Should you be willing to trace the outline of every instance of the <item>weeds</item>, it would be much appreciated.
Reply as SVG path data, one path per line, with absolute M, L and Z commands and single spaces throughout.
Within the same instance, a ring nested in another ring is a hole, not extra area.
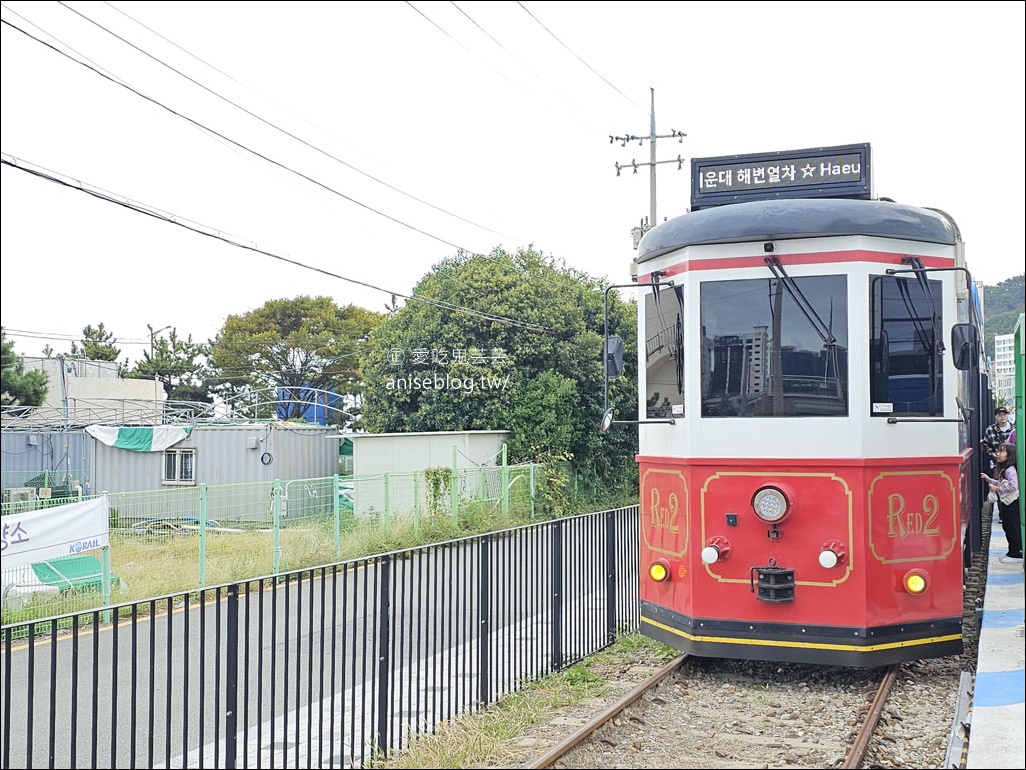
M 407 768 L 510 767 L 510 744 L 535 727 L 550 722 L 563 711 L 588 699 L 605 695 L 618 680 L 625 667 L 633 663 L 656 660 L 669 662 L 678 653 L 638 633 L 619 637 L 613 645 L 558 673 L 527 685 L 519 691 L 508 695 L 486 709 L 440 725 L 434 734 L 416 737 L 405 751 L 374 760 L 370 767 L 392 770 Z

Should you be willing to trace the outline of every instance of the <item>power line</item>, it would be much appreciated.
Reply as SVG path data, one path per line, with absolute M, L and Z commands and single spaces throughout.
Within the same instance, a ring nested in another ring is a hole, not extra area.
M 421 204 L 460 221 L 504 238 L 523 243 L 523 239 L 499 232 L 470 220 L 404 191 L 393 185 L 388 183 L 311 143 L 253 112 L 194 79 L 87 16 L 79 11 L 70 7 L 64 1 L 59 4 L 125 44 L 212 95 L 236 108 L 267 126 L 283 134 L 322 155 L 387 188 Z M 187 53 L 184 48 L 171 43 Z
M 67 341 L 78 342 L 81 338 L 80 334 L 53 333 L 39 332 L 26 330 L 12 329 L 4 327 L 4 331 L 5 335 L 13 337 L 21 337 L 59 341 Z M 140 342 L 135 344 L 145 344 L 145 342 Z
M 550 80 L 537 73 L 533 68 L 518 57 L 490 33 L 454 1 L 450 0 L 452 5 L 483 34 L 489 38 L 492 42 L 506 53 L 538 80 L 550 88 L 559 96 L 580 112 L 584 112 L 584 109 L 552 84 Z M 575 119 L 579 124 L 591 130 L 601 133 L 597 128 Z
M 34 168 L 25 168 L 25 162 L 3 152 L 0 162 L 4 165 L 123 207 L 231 245 L 334 278 L 358 285 L 411 301 L 421 302 L 438 308 L 532 331 L 551 333 L 557 331 L 549 327 L 525 322 L 499 315 L 475 310 L 443 301 L 408 295 L 367 282 L 345 276 L 317 267 L 244 243 L 226 237 L 223 232 L 159 210 L 153 207 L 133 202 L 123 196 L 117 196 L 68 177 L 61 179 L 53 172 L 31 164 Z
M 78 60 L 62 51 L 5 20 L 0 19 L 3 24 L 9 26 L 73 62 L 83 67 L 191 124 L 267 162 L 301 178 L 368 211 L 434 240 L 462 251 L 474 253 L 474 251 L 396 218 L 337 190 L 326 184 L 285 164 L 275 160 L 173 109 L 153 98 L 124 83 L 118 82 L 115 78 L 100 71 L 95 67 Z
M 450 0 L 451 4 L 476 27 L 499 47 L 506 52 L 538 79 L 545 83 L 544 79 L 512 53 L 454 2 Z M 425 20 L 469 54 L 477 58 L 474 53 L 468 47 L 420 10 L 414 6 L 412 2 L 406 0 L 406 4 Z M 510 80 L 506 75 L 493 67 L 489 67 L 498 75 L 526 93 L 526 89 Z M 541 276 L 533 276 L 534 279 L 548 282 L 558 286 L 558 282 Z M 582 110 L 579 106 L 556 89 L 553 89 L 577 109 Z M 590 130 L 597 131 L 596 127 L 585 124 L 575 118 L 575 122 Z M 472 287 L 468 287 L 457 279 L 457 283 L 479 294 L 481 293 Z M 514 268 L 510 263 L 509 267 Z
M 440 241 L 457 249 L 468 254 L 476 253 L 471 250 L 445 240 L 419 229 L 405 223 L 366 205 L 329 187 L 306 175 L 292 169 L 286 165 L 273 160 L 240 143 L 233 140 L 209 128 L 205 125 L 193 119 L 179 113 L 156 100 L 142 93 L 136 89 L 126 84 L 119 82 L 115 76 L 102 73 L 98 68 L 87 65 L 66 54 L 66 53 L 26 32 L 17 26 L 4 21 L 4 23 L 16 30 L 76 63 L 89 69 L 107 79 L 120 85 L 140 97 L 191 123 L 199 128 L 212 134 L 242 149 L 287 171 L 291 171 L 301 177 L 318 185 L 329 191 L 334 193 L 371 211 L 412 229 L 422 234 Z M 269 123 L 259 116 L 221 96 L 200 83 L 185 75 L 178 70 L 162 62 L 123 38 L 100 25 L 76 11 L 61 3 L 64 7 L 80 16 L 96 26 L 159 63 L 198 86 L 219 97 L 251 116 L 281 131 L 292 138 L 315 149 L 317 149 L 303 140 Z M 60 183 L 73 187 L 96 197 L 117 203 L 131 209 L 173 222 L 201 234 L 210 234 L 196 227 L 192 227 L 179 218 L 163 214 L 159 212 L 151 207 L 138 204 L 130 203 L 126 204 L 121 201 L 122 196 L 115 196 L 98 190 L 100 188 L 94 188 L 95 191 L 87 190 L 80 184 L 69 184 L 62 182 Z M 553 331 L 552 329 L 534 324 L 527 324 L 511 319 L 473 311 L 468 308 L 459 308 L 465 312 L 469 312 L 480 317 L 488 318 L 494 320 L 520 326 L 524 328 L 536 330 Z M 250 249 L 274 258 L 290 262 L 309 269 L 318 269 L 279 256 L 256 248 L 255 244 L 251 246 L 233 241 L 231 238 L 225 237 L 218 230 L 216 237 L 228 243 L 244 248 Z M 415 298 L 396 292 L 368 284 L 361 284 L 375 290 L 384 291 L 393 295 L 416 301 L 423 301 L 419 298 Z M 321 271 L 328 275 L 359 284 L 361 282 L 325 271 Z M 527 276 L 559 286 L 559 282 L 549 280 L 543 276 Z M 442 303 L 434 302 L 441 307 L 448 307 L 452 310 L 460 307 L 448 304 L 450 303 Z M 44 174 L 36 174 L 49 178 L 53 181 L 59 181 L 55 177 Z M 328 156 L 345 165 L 350 165 L 330 155 Z M 508 266 L 519 272 L 523 272 L 516 269 L 515 265 L 511 264 Z M 17 167 L 17 163 L 8 163 L 8 165 L 13 165 Z M 480 255 L 487 259 L 491 257 L 487 255 Z M 380 181 L 373 177 L 370 177 L 376 181 Z M 468 220 L 462 220 L 468 222 L 474 224 Z
M 557 42 L 590 71 L 630 103 L 643 112 L 644 108 L 639 105 L 635 102 L 589 64 L 549 29 L 518 0 L 517 4 L 522 9 Z
M 30 38 L 37 41 L 74 62 L 89 69 L 107 79 L 119 85 L 146 100 L 157 105 L 188 122 L 213 135 L 220 138 L 229 143 L 277 166 L 298 176 L 342 197 L 386 218 L 397 223 L 409 228 L 426 236 L 432 238 L 463 252 L 470 253 L 477 253 L 470 249 L 448 241 L 438 236 L 434 235 L 388 215 L 375 209 L 330 187 L 300 172 L 294 170 L 290 167 L 276 161 L 264 155 L 209 128 L 205 125 L 173 110 L 160 102 L 140 92 L 136 89 L 116 79 L 113 75 L 107 75 L 101 72 L 97 68 L 82 63 L 73 58 L 51 45 L 42 41 L 14 25 L 5 21 L 4 23 L 21 32 Z M 173 71 L 194 83 L 191 79 L 174 69 L 169 67 Z M 479 294 L 481 293 L 475 289 L 470 289 Z M 239 107 L 249 114 L 253 114 Z M 465 284 L 458 282 L 466 288 Z M 252 116 L 262 120 L 258 116 Z M 195 83 L 200 86 L 204 88 L 201 84 Z M 297 141 L 303 141 L 297 138 Z
M 15 329 L 4 327 L 4 333 L 6 337 L 47 340 L 62 342 L 87 342 L 82 334 L 56 333 L 29 330 Z M 312 341 L 315 337 L 301 337 L 297 335 L 290 335 L 282 339 L 261 341 L 231 342 L 222 341 L 218 343 L 220 346 L 253 348 L 258 346 L 271 347 L 285 341 L 304 344 Z M 151 344 L 149 339 L 124 339 L 114 336 L 110 340 L 98 341 L 104 345 L 119 348 L 123 346 L 140 346 L 147 347 Z M 335 356 L 332 360 L 340 360 L 369 352 L 370 348 L 356 348 L 351 352 Z M 204 348 L 208 343 L 177 339 L 179 345 L 191 345 Z M 162 342 L 165 338 L 158 337 Z M 42 356 L 27 356 L 31 358 Z
M 152 28 L 144 24 L 134 17 L 110 3 L 105 1 L 104 4 L 142 28 L 176 48 L 188 56 L 220 74 L 226 78 L 240 85 L 245 85 L 232 76 L 194 54 Z

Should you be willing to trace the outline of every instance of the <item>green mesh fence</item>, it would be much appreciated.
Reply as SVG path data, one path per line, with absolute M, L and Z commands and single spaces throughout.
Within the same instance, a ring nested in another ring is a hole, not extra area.
M 2 502 L 8 505 L 12 510 L 27 509 L 33 510 L 51 505 L 59 505 L 67 503 L 69 499 L 81 499 L 84 489 L 88 488 L 89 477 L 87 472 L 74 470 L 63 471 L 36 471 L 6 472 L 0 473 L 0 484 L 3 490 Z M 26 501 L 34 501 L 33 505 L 26 505 Z
M 143 492 L 110 493 L 110 547 L 86 554 L 85 577 L 75 581 L 51 579 L 56 571 L 41 564 L 2 569 L 2 620 L 3 624 L 104 606 L 100 585 L 106 569 L 114 604 L 327 564 L 368 554 L 367 548 L 399 547 L 407 545 L 401 538 L 426 536 L 441 519 L 449 523 L 493 512 L 531 518 L 535 512 L 535 479 L 543 477 L 537 465 L 461 469 L 437 468 L 419 472 L 357 477 L 331 477 L 229 485 L 176 487 Z M 19 514 L 85 498 L 43 498 L 25 493 L 0 505 L 0 516 Z

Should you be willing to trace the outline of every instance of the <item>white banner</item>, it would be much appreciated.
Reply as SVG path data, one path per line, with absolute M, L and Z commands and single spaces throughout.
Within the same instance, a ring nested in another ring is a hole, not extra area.
M 16 566 L 79 553 L 109 545 L 109 498 L 105 497 L 23 513 L 14 513 L 3 516 L 0 522 L 2 537 L 0 544 L 0 559 L 4 570 Z

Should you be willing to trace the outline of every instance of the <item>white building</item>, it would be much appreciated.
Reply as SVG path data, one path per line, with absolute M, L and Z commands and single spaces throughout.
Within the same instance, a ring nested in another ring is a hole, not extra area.
M 995 344 L 994 367 L 995 378 L 992 384 L 996 403 L 1003 403 L 1011 408 L 1015 403 L 1014 393 L 1015 383 L 1014 348 L 1014 334 L 994 335 Z
M 5 413 L 5 426 L 19 424 L 25 427 L 81 426 L 93 423 L 151 425 L 162 424 L 165 395 L 163 384 L 154 379 L 121 378 L 116 362 L 79 359 L 58 356 L 53 358 L 21 357 L 25 371 L 42 371 L 47 375 L 48 389 L 44 403 L 13 419 L 17 415 Z
M 513 436 L 505 429 L 371 434 L 348 433 L 343 436 L 339 454 L 340 465 L 345 472 L 354 498 L 354 509 L 358 516 L 389 511 L 408 512 L 429 510 L 440 502 L 430 498 L 438 496 L 439 490 L 432 491 L 425 473 L 430 469 L 451 471 L 460 487 L 459 498 L 472 500 L 482 496 L 493 498 L 502 493 L 498 486 L 504 446 Z M 452 476 L 446 476 L 444 510 L 451 502 L 448 485 Z

